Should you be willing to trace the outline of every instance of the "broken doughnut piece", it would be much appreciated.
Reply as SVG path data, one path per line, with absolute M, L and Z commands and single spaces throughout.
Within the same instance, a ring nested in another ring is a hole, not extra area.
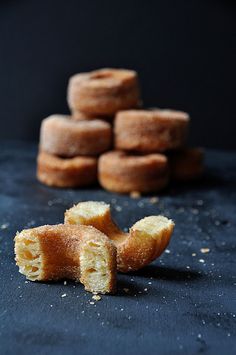
M 83 226 L 76 226 L 60 224 L 58 225 L 47 225 L 35 228 L 24 230 L 16 235 L 15 240 L 15 248 L 16 264 L 18 265 L 20 273 L 24 274 L 30 281 L 52 281 L 64 279 L 70 279 L 75 281 L 79 281 L 84 285 L 86 290 L 95 293 L 110 293 L 115 291 L 116 285 L 116 249 L 109 239 L 101 232 L 93 227 Z
M 113 242 L 117 249 L 117 267 L 120 272 L 125 272 L 138 270 L 147 265 L 161 255 L 169 243 L 174 227 L 174 222 L 171 220 L 163 216 L 152 216 L 146 217 L 135 223 L 130 229 L 129 233 L 125 233 L 119 229 L 112 219 L 109 205 L 102 202 L 87 201 L 79 203 L 65 212 L 65 223 L 73 225 L 91 225 L 106 234 Z

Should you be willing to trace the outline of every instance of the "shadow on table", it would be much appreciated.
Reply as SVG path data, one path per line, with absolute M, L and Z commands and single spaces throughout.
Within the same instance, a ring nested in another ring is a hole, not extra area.
M 175 281 L 181 281 L 183 282 L 192 280 L 193 281 L 200 279 L 203 276 L 196 271 L 192 270 L 188 270 L 178 269 L 167 267 L 153 265 L 149 265 L 144 268 L 143 269 L 136 272 L 131 273 L 131 275 L 162 280 Z

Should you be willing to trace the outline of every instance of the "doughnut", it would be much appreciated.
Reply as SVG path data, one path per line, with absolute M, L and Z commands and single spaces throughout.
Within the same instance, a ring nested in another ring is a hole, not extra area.
M 65 212 L 65 223 L 75 225 L 91 225 L 93 226 L 108 236 L 113 242 L 117 249 L 117 265 L 118 271 L 125 272 L 138 270 L 147 265 L 160 256 L 167 246 L 170 240 L 174 227 L 173 221 L 163 216 L 152 216 L 146 217 L 135 223 L 130 229 L 129 233 L 122 232 L 112 219 L 109 205 L 102 202 L 82 202 L 73 207 Z
M 107 68 L 98 70 L 90 72 L 77 74 L 71 77 L 69 81 L 67 98 L 69 107 L 73 111 L 77 110 L 85 113 L 89 115 L 109 116 L 113 116 L 117 111 L 137 107 L 140 102 L 140 93 L 137 73 L 135 71 L 122 69 L 114 69 Z
M 76 121 L 87 120 L 94 120 L 101 119 L 108 122 L 112 122 L 113 118 L 114 117 L 102 116 L 98 116 L 97 114 L 95 118 L 95 115 L 89 115 L 77 110 L 73 110 L 71 114 L 71 119 Z
M 185 112 L 170 110 L 154 109 L 156 110 L 130 110 L 118 112 L 116 115 L 114 124 L 115 144 L 115 148 L 127 151 L 134 151 L 144 153 L 162 152 L 169 149 L 173 149 L 181 147 L 184 144 L 187 132 L 189 121 L 189 115 Z
M 38 153 L 37 164 L 37 177 L 40 182 L 49 186 L 62 187 L 78 187 L 91 185 L 97 182 L 97 159 L 94 157 L 85 157 L 81 156 L 72 158 L 67 158 L 65 159 L 42 151 Z
M 199 178 L 203 174 L 204 168 L 204 150 L 201 148 L 187 148 L 180 150 L 171 152 L 168 156 L 170 167 L 170 175 L 173 180 L 184 180 L 182 181 L 193 180 Z
M 19 272 L 26 276 L 26 278 L 32 281 L 54 281 L 64 279 L 70 279 L 75 281 L 79 281 L 84 285 L 86 290 L 95 293 L 109 293 L 115 291 L 116 281 L 116 250 L 113 244 L 104 234 L 93 227 L 60 224 L 58 225 L 46 225 L 30 229 L 24 230 L 16 234 L 15 241 L 15 256 L 16 263 L 19 268 Z
M 168 161 L 165 155 L 159 154 L 152 154 L 143 156 L 133 155 L 120 151 L 110 151 L 100 156 L 98 162 L 98 178 L 102 187 L 112 192 L 125 193 L 129 193 L 135 191 L 142 193 L 154 192 L 162 189 L 167 185 L 169 176 L 168 169 Z
M 40 149 L 49 153 L 65 157 L 72 157 L 80 155 L 97 155 L 109 149 L 110 145 L 111 145 L 112 133 L 110 124 L 101 120 L 86 121 L 86 120 L 77 122 L 68 118 L 70 116 L 60 115 L 52 115 L 42 121 L 40 136 Z

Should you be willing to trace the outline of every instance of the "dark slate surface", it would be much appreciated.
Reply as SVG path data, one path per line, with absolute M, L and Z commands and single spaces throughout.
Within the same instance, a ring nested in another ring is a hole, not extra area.
M 17 142 L 3 142 L 0 147 L 0 260 L 1 264 L 0 325 L 0 354 L 7 354 L 141 354 L 235 354 L 236 316 L 235 234 L 236 196 L 236 153 L 207 152 L 207 173 L 201 183 L 171 187 L 159 197 L 159 202 L 154 204 L 150 202 L 150 197 L 135 199 L 108 193 L 98 188 L 87 190 L 64 190 L 47 188 L 35 180 L 35 167 L 36 145 Z M 13 258 L 13 238 L 17 230 L 44 224 L 62 223 L 64 210 L 76 202 L 89 199 L 110 202 L 113 208 L 114 217 L 124 229 L 129 227 L 137 220 L 147 215 L 161 213 L 174 219 L 176 223 L 174 235 L 166 253 L 157 261 L 139 272 L 128 275 L 119 275 L 118 292 L 116 296 L 103 296 L 101 301 L 90 304 L 91 294 L 85 292 L 82 285 L 71 282 L 53 284 L 28 282 L 18 271 Z M 199 252 L 202 247 L 210 248 L 210 252 L 206 255 Z M 61 297 L 66 292 L 66 297 Z

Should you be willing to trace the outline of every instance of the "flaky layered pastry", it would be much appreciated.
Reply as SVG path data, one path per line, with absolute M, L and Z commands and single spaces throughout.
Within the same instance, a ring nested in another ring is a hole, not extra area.
M 138 270 L 151 262 L 161 255 L 169 243 L 174 227 L 174 222 L 171 220 L 163 216 L 150 216 L 142 219 L 134 224 L 130 229 L 129 233 L 122 232 L 112 219 L 109 205 L 101 202 L 88 201 L 90 202 L 81 202 L 65 212 L 65 223 L 73 225 L 91 225 L 106 234 L 113 242 L 117 249 L 117 266 L 119 271 L 124 272 Z
M 121 193 L 129 193 L 133 191 L 138 191 L 144 193 L 159 191 L 165 187 L 169 180 L 169 175 L 168 162 L 166 156 L 159 154 L 152 154 L 140 156 L 120 151 L 110 151 L 100 156 L 98 162 L 98 178 L 102 187 L 110 191 Z
M 163 152 L 170 149 L 174 149 L 184 146 L 186 136 L 189 123 L 189 115 L 185 112 L 166 109 L 156 109 L 152 110 L 131 110 L 121 111 L 116 114 L 114 123 L 115 143 L 115 148 L 127 151 L 134 151 L 142 153 L 150 153 Z
M 110 240 L 100 231 L 90 226 L 77 226 L 58 224 L 60 225 L 47 225 L 31 229 L 26 229 L 16 235 L 15 240 L 15 256 L 19 271 L 32 281 L 53 281 L 63 279 L 69 279 L 79 281 L 84 285 L 86 290 L 95 293 L 107 293 L 114 292 L 116 287 L 116 249 Z
M 104 116 L 113 116 L 118 111 L 124 109 L 134 108 L 138 106 L 140 101 L 140 92 L 137 73 L 131 70 L 106 68 L 86 73 L 80 73 L 73 76 L 70 79 L 68 87 L 68 104 L 72 112 L 81 111 L 89 116 L 93 115 Z
M 96 156 L 110 148 L 112 137 L 111 125 L 109 123 L 102 120 L 85 120 L 77 121 L 70 119 L 70 116 L 62 115 L 52 115 L 42 121 L 40 133 L 40 150 L 56 155 L 64 157 L 73 157 L 81 155 L 86 156 Z
M 97 180 L 97 157 L 89 157 L 81 156 L 70 158 L 62 158 L 42 151 L 38 153 L 37 162 L 37 177 L 39 181 L 49 186 L 62 187 L 81 187 L 90 185 L 94 184 Z

